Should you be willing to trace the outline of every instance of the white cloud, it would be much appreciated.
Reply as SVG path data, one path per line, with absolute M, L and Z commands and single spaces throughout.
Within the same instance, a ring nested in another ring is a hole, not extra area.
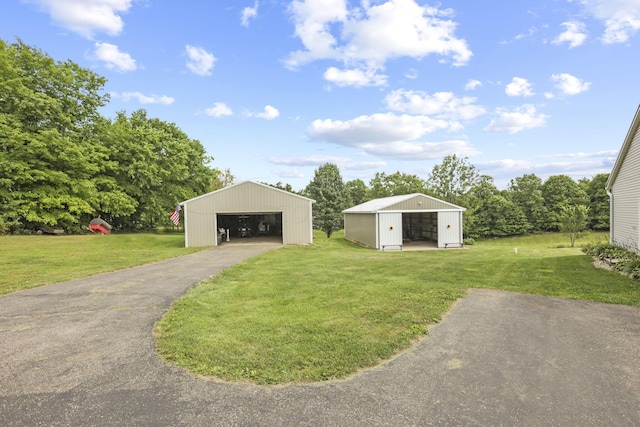
M 249 21 L 254 18 L 257 17 L 258 9 L 258 5 L 259 7 L 258 1 L 256 1 L 253 7 L 246 7 L 242 10 L 241 15 L 241 25 L 245 27 L 249 27 Z
M 249 115 L 254 115 L 257 117 L 262 118 L 268 120 L 272 120 L 278 117 L 280 113 L 279 112 L 276 108 L 270 105 L 266 105 L 264 108 L 263 112 L 259 113 L 251 114 Z
M 104 62 L 106 67 L 110 69 L 115 69 L 122 72 L 133 71 L 137 69 L 136 61 L 127 53 L 121 52 L 117 46 L 113 44 L 107 43 L 96 42 L 94 53 L 96 59 Z
M 562 26 L 566 29 L 551 42 L 554 44 L 560 44 L 567 43 L 569 44 L 569 48 L 573 48 L 582 45 L 587 38 L 586 27 L 584 23 L 578 21 L 562 22 Z
M 124 92 L 120 94 L 114 92 L 111 96 L 122 98 L 126 102 L 132 99 L 136 99 L 139 103 L 144 104 L 150 104 L 171 105 L 175 100 L 175 98 L 164 95 L 160 96 L 156 95 L 146 95 L 140 92 L 134 91 L 136 92 Z
M 42 10 L 50 15 L 52 19 L 57 25 L 70 30 L 86 38 L 91 39 L 96 32 L 103 32 L 112 36 L 120 34 L 124 26 L 121 15 L 129 10 L 134 0 L 26 0 L 30 3 L 36 4 Z
M 417 79 L 418 75 L 418 70 L 414 68 L 412 68 L 406 71 L 404 75 L 407 78 L 413 80 Z
M 382 86 L 386 84 L 388 76 L 377 74 L 375 69 L 354 69 L 340 70 L 334 67 L 330 67 L 325 72 L 323 76 L 326 80 L 338 86 L 352 86 L 356 87 L 373 86 Z
M 624 43 L 640 29 L 640 1 L 636 0 L 580 0 L 587 12 L 596 19 L 600 20 L 605 26 L 605 30 L 601 40 L 606 44 Z
M 505 93 L 509 96 L 515 97 L 516 96 L 525 96 L 523 97 L 533 96 L 532 86 L 526 79 L 518 77 L 514 77 L 511 83 L 508 84 L 505 89 Z
M 456 97 L 452 92 L 438 92 L 432 95 L 422 91 L 416 91 L 400 89 L 388 94 L 386 98 L 387 105 L 389 109 L 396 111 L 422 115 L 432 115 L 437 118 L 458 120 L 456 119 L 469 120 L 486 113 L 485 108 L 475 104 L 477 99 L 473 97 Z
M 274 174 L 279 177 L 288 179 L 289 178 L 302 178 L 304 177 L 304 173 L 295 169 L 292 170 L 289 169 L 285 170 L 276 170 L 270 171 Z
M 214 117 L 218 117 L 229 116 L 233 115 L 232 109 L 222 102 L 216 102 L 213 107 L 205 109 L 205 113 L 209 116 Z
M 472 54 L 465 40 L 456 37 L 455 32 L 457 24 L 450 19 L 453 14 L 452 10 L 419 5 L 415 0 L 389 0 L 381 2 L 362 1 L 359 7 L 349 8 L 346 0 L 294 0 L 289 7 L 295 26 L 295 33 L 300 39 L 305 49 L 290 53 L 285 62 L 287 67 L 293 69 L 318 59 L 331 59 L 344 63 L 347 69 L 370 70 L 364 75 L 376 75 L 377 71 L 383 69 L 387 60 L 398 57 L 411 57 L 419 60 L 426 56 L 434 54 L 450 59 L 454 65 L 465 65 L 470 59 Z M 362 82 L 356 78 L 356 83 Z
M 397 115 L 393 113 L 366 115 L 348 121 L 330 120 L 314 120 L 307 130 L 310 139 L 349 147 L 362 149 L 367 154 L 404 160 L 429 159 L 441 157 L 443 153 L 448 154 L 456 153 L 470 155 L 478 152 L 465 141 L 423 142 L 418 140 L 427 134 L 440 130 L 459 130 L 459 125 L 455 122 L 435 119 L 425 116 Z
M 576 95 L 580 93 L 584 92 L 588 90 L 591 84 L 590 82 L 585 82 L 578 78 L 572 75 L 565 73 L 555 74 L 551 76 L 551 81 L 555 82 L 555 87 L 560 91 L 561 95 Z
M 214 55 L 202 48 L 189 45 L 186 45 L 185 47 L 188 58 L 187 64 L 186 64 L 190 71 L 197 75 L 203 76 L 207 76 L 211 75 L 216 59 Z
M 491 120 L 490 124 L 484 130 L 487 132 L 506 132 L 514 134 L 527 129 L 531 129 L 544 126 L 548 116 L 537 112 L 535 106 L 530 104 L 526 104 L 511 111 L 500 108 L 497 111 L 498 117 Z
M 295 167 L 311 167 L 309 166 L 317 167 L 329 163 L 336 164 L 343 170 L 378 170 L 386 166 L 388 162 L 382 161 L 358 162 L 353 161 L 351 158 L 346 157 L 326 156 L 313 155 L 299 158 L 270 158 L 269 162 L 273 164 L 283 165 Z M 299 173 L 296 168 L 292 171 L 287 170 L 277 172 L 277 176 L 288 177 L 299 177 L 297 176 L 284 176 L 290 173 L 292 174 Z
M 312 122 L 308 129 L 309 136 L 313 139 L 353 147 L 360 147 L 364 144 L 383 144 L 393 141 L 414 140 L 426 134 L 431 133 L 437 130 L 448 129 L 452 126 L 450 122 L 443 120 L 439 120 L 424 116 L 398 115 L 391 113 L 375 114 L 368 116 L 361 116 L 351 120 L 345 121 L 327 119 L 323 120 L 318 119 Z
M 470 79 L 465 85 L 465 90 L 470 91 L 470 90 L 474 90 L 478 87 L 480 87 L 483 85 L 481 81 L 473 79 Z
M 466 141 L 460 140 L 449 140 L 451 141 L 430 142 L 397 141 L 382 145 L 378 144 L 365 144 L 361 147 L 369 154 L 383 157 L 409 161 L 414 160 L 435 159 L 439 159 L 452 154 L 456 154 L 463 157 L 476 155 L 480 153 Z
M 387 166 L 387 162 L 383 161 L 373 161 L 369 162 L 347 162 L 340 165 L 342 169 L 349 170 L 356 170 L 354 171 L 363 170 L 379 170 Z
M 615 160 L 618 154 L 618 150 L 605 150 L 603 151 L 594 152 L 588 153 L 581 152 L 573 153 L 565 153 L 545 155 L 540 156 L 540 158 L 555 158 L 553 159 L 562 158 L 586 158 L 601 157 L 610 158 L 611 160 Z
M 550 176 L 563 174 L 578 179 L 594 175 L 600 173 L 609 173 L 615 161 L 615 156 L 613 159 L 609 158 L 580 162 L 547 162 L 535 160 L 522 160 L 504 159 L 486 162 L 479 162 L 475 164 L 479 169 L 495 178 L 512 178 L 529 173 L 534 173 L 539 177 L 544 180 Z
M 351 159 L 346 157 L 324 156 L 314 155 L 310 156 L 295 158 L 270 158 L 269 162 L 273 164 L 283 165 L 290 166 L 318 166 L 322 165 L 326 163 L 341 164 L 351 161 Z

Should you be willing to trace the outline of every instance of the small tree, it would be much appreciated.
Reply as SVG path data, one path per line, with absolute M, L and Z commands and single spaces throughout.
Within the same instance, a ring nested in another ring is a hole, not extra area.
M 589 215 L 589 208 L 583 205 L 564 205 L 562 209 L 560 217 L 560 227 L 561 231 L 568 235 L 570 239 L 570 243 L 571 247 L 574 247 L 575 241 L 582 231 L 583 231 L 587 228 Z
M 317 201 L 313 206 L 314 223 L 330 237 L 333 231 L 340 229 L 343 225 L 343 216 L 342 211 L 350 206 L 350 200 L 338 168 L 335 164 L 327 163 L 317 169 L 313 179 L 307 186 L 304 191 L 305 195 Z

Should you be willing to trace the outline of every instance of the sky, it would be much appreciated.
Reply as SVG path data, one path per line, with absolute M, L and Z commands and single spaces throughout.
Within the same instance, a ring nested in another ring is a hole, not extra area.
M 543 179 L 563 173 L 576 180 L 610 172 L 640 102 L 640 0 L 442 0 L 438 2 L 411 0 L 4 0 L 0 9 L 0 38 L 10 43 L 19 38 L 60 61 L 71 60 L 108 79 L 103 91 L 110 93 L 110 102 L 100 112 L 110 119 L 119 111 L 147 110 L 147 115 L 175 124 L 191 138 L 200 141 L 214 159 L 210 166 L 231 171 L 237 183 L 245 180 L 288 184 L 301 191 L 313 178 L 315 169 L 328 162 L 338 165 L 344 182 L 361 178 L 367 185 L 377 172 L 414 174 L 423 179 L 449 154 L 465 158 L 482 174 L 493 177 L 498 188 L 506 189 L 511 179 L 530 173 Z

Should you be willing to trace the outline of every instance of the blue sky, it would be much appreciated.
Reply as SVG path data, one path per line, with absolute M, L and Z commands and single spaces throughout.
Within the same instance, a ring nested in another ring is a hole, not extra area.
M 107 78 L 111 102 L 102 112 L 107 117 L 144 108 L 150 116 L 174 123 L 192 138 L 200 141 L 215 160 L 211 166 L 231 170 L 237 181 L 288 182 L 297 190 L 306 187 L 316 168 L 329 161 L 338 165 L 345 181 L 358 178 L 368 183 L 376 172 L 415 174 L 426 179 L 433 166 L 452 153 L 467 158 L 481 173 L 493 176 L 498 188 L 506 188 L 510 179 L 532 172 L 544 179 L 551 175 L 566 174 L 576 179 L 610 171 L 640 101 L 640 0 L 521 0 L 517 1 L 415 0 L 228 0 L 202 1 L 134 0 L 4 0 L 0 17 L 0 37 L 11 43 L 18 37 L 59 60 L 69 59 Z

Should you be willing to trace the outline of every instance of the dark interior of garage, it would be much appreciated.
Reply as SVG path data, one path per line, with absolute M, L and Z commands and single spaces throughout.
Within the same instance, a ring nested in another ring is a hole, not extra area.
M 282 237 L 282 213 L 249 213 L 245 214 L 217 214 L 217 220 L 218 228 L 229 232 L 229 238 L 253 238 L 277 236 Z
M 438 217 L 437 212 L 421 212 L 417 213 L 402 213 L 403 233 L 403 241 L 429 241 L 436 242 L 438 241 L 437 228 Z

